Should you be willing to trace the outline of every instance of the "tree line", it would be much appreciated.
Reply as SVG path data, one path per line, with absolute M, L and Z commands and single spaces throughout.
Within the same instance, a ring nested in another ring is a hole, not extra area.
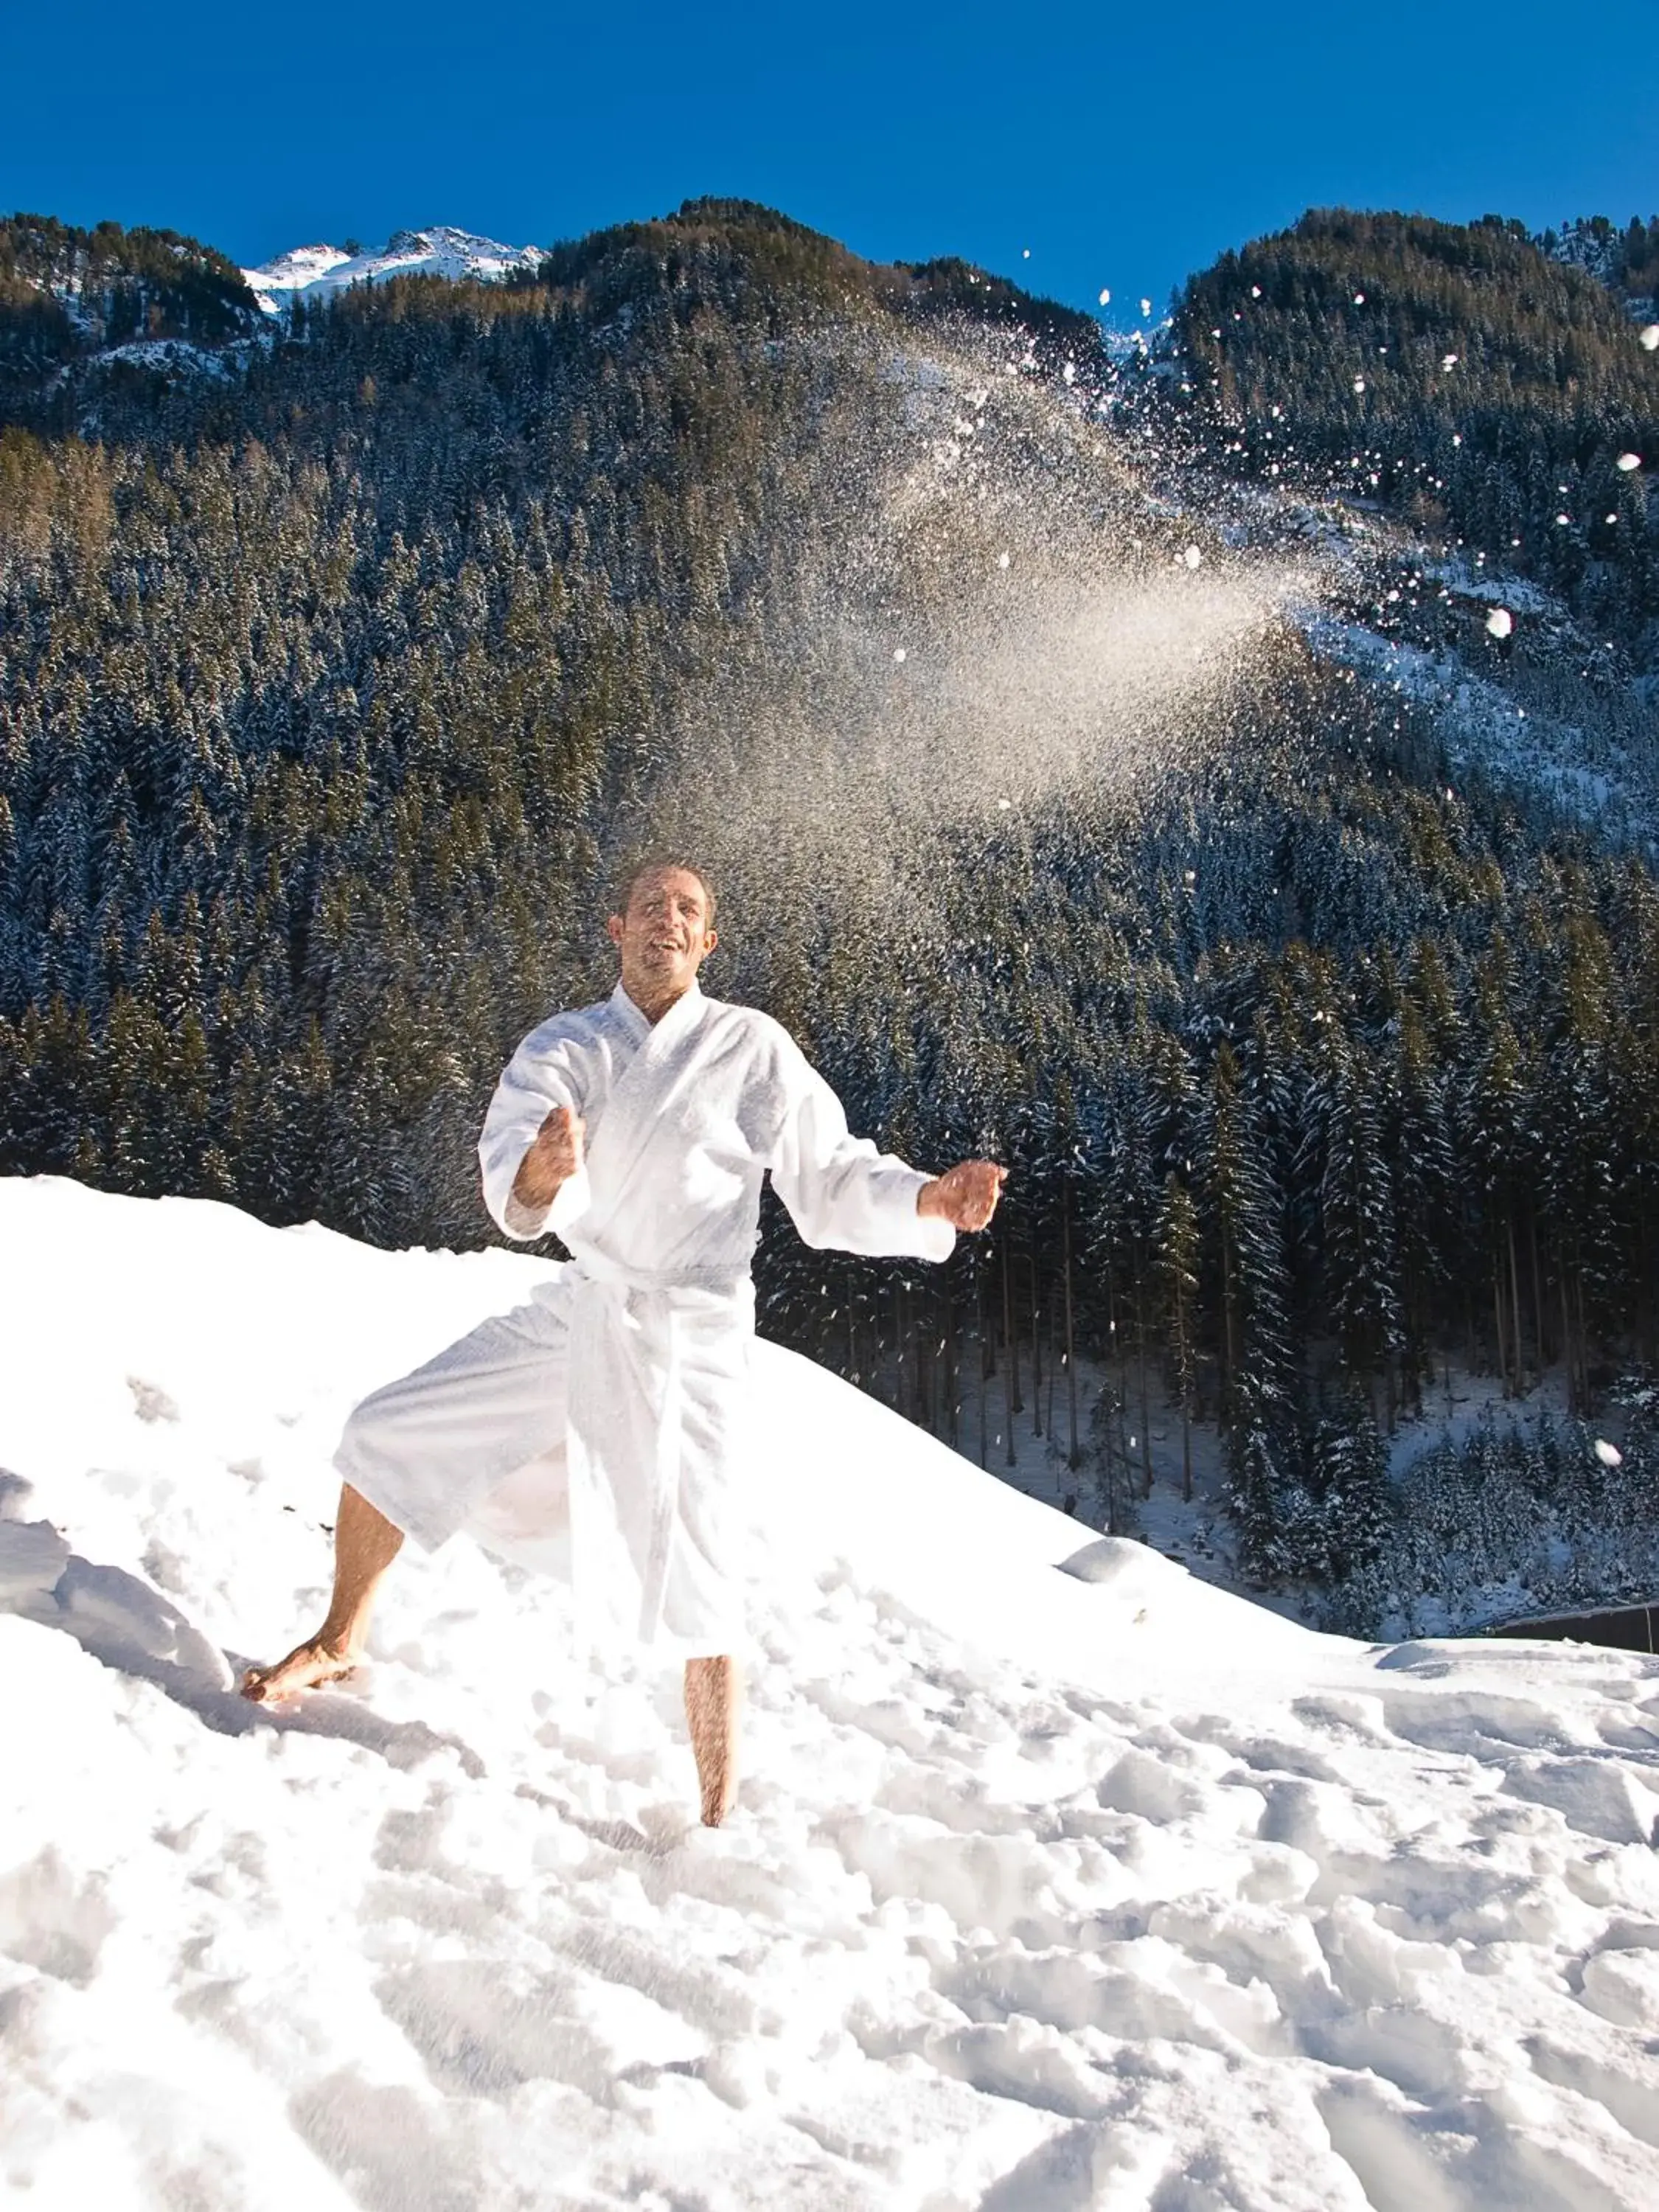
M 976 378 L 996 385 L 1036 514 L 1096 532 L 1113 558 L 1160 559 L 1189 532 L 1092 440 L 1086 333 L 959 264 L 881 272 L 764 210 L 711 203 L 571 247 L 511 288 L 406 279 L 299 313 L 219 374 L 31 385 L 0 435 L 0 1169 L 226 1199 L 277 1223 L 313 1218 L 387 1244 L 484 1240 L 471 1151 L 504 1055 L 544 1011 L 609 988 L 599 908 L 617 854 L 696 816 L 734 890 L 709 988 L 767 1006 L 793 1026 L 861 1127 L 926 1164 L 990 1148 L 1014 1170 L 998 1234 L 931 1273 L 806 1253 L 769 1218 L 758 1267 L 767 1324 L 988 1459 L 1033 1420 L 1079 1464 L 1091 1439 L 1079 1357 L 1104 1358 L 1132 1410 L 1159 1383 L 1184 1422 L 1220 1421 L 1247 1564 L 1257 1573 L 1342 1573 L 1379 1545 L 1376 1442 L 1449 1357 L 1492 1365 L 1513 1389 L 1557 1364 L 1584 1409 L 1618 1364 L 1655 1356 L 1659 902 L 1648 867 L 1448 770 L 1434 736 L 1394 692 L 1320 663 L 1285 630 L 1236 685 L 1202 692 L 1158 774 L 927 820 L 900 891 L 793 833 L 769 839 L 708 799 L 805 757 L 839 695 L 825 624 L 959 622 L 956 569 L 868 512 L 874 486 L 907 488 Z M 1633 550 L 1618 590 L 1649 588 Z

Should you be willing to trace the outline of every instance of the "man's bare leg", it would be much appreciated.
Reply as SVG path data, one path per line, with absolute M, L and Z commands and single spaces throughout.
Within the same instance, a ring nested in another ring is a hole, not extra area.
M 343 1486 L 335 1531 L 335 1570 L 332 1598 L 321 1630 L 272 1667 L 250 1667 L 245 1674 L 241 1692 L 254 1702 L 274 1702 L 302 1689 L 335 1680 L 350 1672 L 362 1652 L 377 1589 L 404 1540 L 403 1533 L 348 1483 Z
M 741 1688 L 740 1671 L 735 1658 L 724 1656 L 690 1659 L 685 1664 L 684 1699 L 701 1789 L 702 1824 L 718 1828 L 729 1809 L 736 1793 L 736 1739 Z

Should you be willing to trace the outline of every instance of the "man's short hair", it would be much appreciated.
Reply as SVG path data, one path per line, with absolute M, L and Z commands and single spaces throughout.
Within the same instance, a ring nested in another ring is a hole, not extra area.
M 706 902 L 708 927 L 714 927 L 717 902 L 715 890 L 706 871 L 695 862 L 672 852 L 649 854 L 629 861 L 617 873 L 611 912 L 625 917 L 635 888 L 643 878 L 674 869 L 692 875 L 701 885 Z

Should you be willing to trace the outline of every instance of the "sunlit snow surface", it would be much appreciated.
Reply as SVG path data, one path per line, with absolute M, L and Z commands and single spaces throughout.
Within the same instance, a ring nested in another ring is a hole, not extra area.
M 626 1660 L 605 1674 L 572 1656 L 561 1595 L 459 1543 L 394 1570 L 366 1668 L 350 1686 L 267 1714 L 228 1686 L 248 1657 L 276 1656 L 319 1615 L 334 1491 L 328 1452 L 350 1399 L 528 1290 L 542 1264 L 514 1255 L 382 1255 L 313 1229 L 277 1233 L 209 1204 L 118 1200 L 46 1179 L 0 1182 L 0 1461 L 13 1474 L 0 1500 L 0 2182 L 21 2205 L 326 2212 L 637 2207 L 716 2212 L 1075 2212 L 1084 2207 L 1317 2212 L 1650 2207 L 1659 2179 L 1659 1661 L 1564 1646 L 1422 1644 L 1382 1652 L 1314 1637 L 1015 1494 L 799 1359 L 768 1349 L 759 1360 L 771 1518 L 739 1808 L 719 1835 L 690 1826 L 694 1781 L 673 1674 Z
M 316 300 L 359 283 L 380 282 L 394 276 L 425 275 L 498 281 L 516 269 L 534 272 L 544 257 L 543 249 L 532 246 L 514 248 L 447 225 L 425 229 L 398 231 L 382 251 L 349 254 L 341 247 L 323 244 L 299 247 L 258 268 L 241 270 L 260 307 L 270 314 L 286 309 L 298 295 Z

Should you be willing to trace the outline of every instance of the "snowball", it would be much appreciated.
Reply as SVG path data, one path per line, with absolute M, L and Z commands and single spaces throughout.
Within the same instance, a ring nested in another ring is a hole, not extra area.
M 1620 454 L 1618 458 L 1616 465 L 1620 471 L 1628 473 L 1634 471 L 1641 466 L 1641 457 L 1634 453 L 1627 452 Z
M 1659 322 L 1644 326 L 1638 334 L 1640 344 L 1649 351 L 1659 350 Z
M 1486 617 L 1486 629 L 1489 634 L 1497 639 L 1505 639 L 1512 634 L 1513 618 L 1510 611 L 1500 606 L 1493 609 Z
M 1622 1462 L 1622 1453 L 1617 1446 L 1604 1439 L 1596 1438 L 1594 1444 L 1595 1455 L 1603 1465 L 1611 1468 L 1619 1467 Z

